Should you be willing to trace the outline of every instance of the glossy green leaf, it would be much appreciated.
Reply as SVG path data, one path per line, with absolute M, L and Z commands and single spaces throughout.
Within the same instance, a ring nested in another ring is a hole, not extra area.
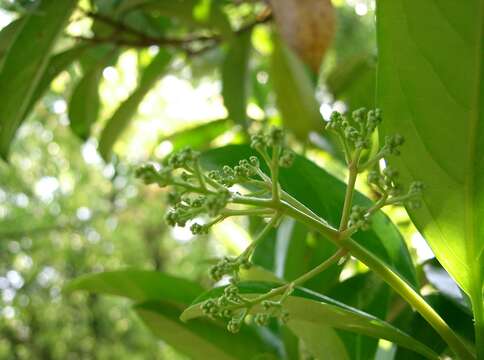
M 313 83 L 305 66 L 293 52 L 278 38 L 274 36 L 274 48 L 271 60 L 271 69 L 270 73 L 273 86 L 276 97 L 277 106 L 280 112 L 285 125 L 289 129 L 296 135 L 303 140 L 305 140 L 310 131 L 322 131 L 324 127 L 324 122 L 319 110 L 319 105 L 315 97 L 315 90 Z
M 165 71 L 171 59 L 171 54 L 161 49 L 143 72 L 138 86 L 124 102 L 120 105 L 106 124 L 102 131 L 99 143 L 99 150 L 103 158 L 108 161 L 111 153 L 112 147 L 127 127 L 137 111 L 138 107 L 146 95 L 156 83 Z
M 0 109 L 0 155 L 6 159 L 11 142 L 18 128 L 24 119 L 25 113 L 37 85 L 46 67 L 49 56 L 58 36 L 63 30 L 64 26 L 76 4 L 76 0 L 57 1 L 53 0 L 43 0 L 36 10 L 25 15 L 25 23 L 21 28 L 16 36 L 5 57 L 0 75 L 0 95 L 2 102 Z
M 345 184 L 310 161 L 297 155 L 293 166 L 288 169 L 281 169 L 280 180 L 282 188 L 331 224 L 337 226 L 344 200 Z M 377 256 L 405 278 L 410 284 L 417 285 L 415 270 L 404 240 L 398 230 L 384 213 L 380 212 L 373 216 L 371 227 L 368 231 L 360 231 L 354 235 L 355 241 Z M 240 159 L 248 158 L 252 155 L 256 155 L 247 145 L 232 145 L 206 152 L 202 157 L 202 162 L 208 169 L 220 168 L 224 165 L 236 165 Z M 370 200 L 361 194 L 356 192 L 355 203 L 366 206 L 370 205 Z
M 152 301 L 136 305 L 135 310 L 152 332 L 182 353 L 195 360 L 201 360 L 212 359 L 216 360 L 251 359 L 259 358 L 268 359 L 276 359 L 272 349 L 267 346 L 251 328 L 246 328 L 236 335 L 229 333 L 224 326 L 205 319 L 198 319 L 193 322 L 184 323 L 179 318 L 182 309 L 169 303 Z
M 484 5 L 482 0 L 461 1 L 384 1 L 378 1 L 378 103 L 384 114 L 383 135 L 397 132 L 403 135 L 407 142 L 402 151 L 402 156 L 389 162 L 401 171 L 404 183 L 414 180 L 424 181 L 425 187 L 423 206 L 419 209 L 409 211 L 412 219 L 429 244 L 439 261 L 471 299 L 480 332 L 479 347 L 484 348 L 484 303 L 482 290 L 484 275 L 484 181 L 484 73 L 482 66 L 484 59 L 483 47 Z
M 391 341 L 425 355 L 431 359 L 438 359 L 438 356 L 425 345 L 384 321 L 361 311 L 343 304 L 325 296 L 304 289 L 298 288 L 285 301 L 283 306 L 290 314 L 290 319 L 287 326 L 291 327 L 291 321 L 301 321 L 329 326 Z M 204 316 L 200 306 L 205 299 L 217 297 L 223 293 L 223 287 L 210 290 L 196 299 L 193 305 L 183 312 L 181 319 L 186 321 Z M 252 296 L 270 291 L 275 286 L 265 283 L 241 283 L 239 286 L 241 293 Z M 252 311 L 256 312 L 259 310 L 256 306 Z
M 229 117 L 237 124 L 247 128 L 247 113 L 246 115 L 248 83 L 249 78 L 248 73 L 249 59 L 251 47 L 251 31 L 246 31 L 236 38 L 232 39 L 225 57 L 222 69 L 222 93 L 225 107 L 227 108 Z
M 188 128 L 180 131 L 168 136 L 160 138 L 159 142 L 168 141 L 173 145 L 173 151 L 189 146 L 195 149 L 203 148 L 209 146 L 210 142 L 227 131 L 231 128 L 231 121 L 228 119 L 218 119 L 210 122 Z
M 80 290 L 103 294 L 115 295 L 125 297 L 136 301 L 159 300 L 169 301 L 184 304 L 188 304 L 202 292 L 203 288 L 196 283 L 160 272 L 137 270 L 121 270 L 123 271 L 103 272 L 84 275 L 70 282 L 64 289 L 65 293 Z

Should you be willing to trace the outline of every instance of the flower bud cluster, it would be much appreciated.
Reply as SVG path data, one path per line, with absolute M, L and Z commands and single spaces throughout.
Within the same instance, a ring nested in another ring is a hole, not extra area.
M 205 315 L 215 320 L 221 320 L 225 322 L 228 331 L 232 333 L 239 332 L 250 310 L 257 304 L 246 298 L 241 295 L 237 286 L 231 284 L 226 287 L 222 295 L 217 298 L 212 298 L 207 300 L 201 304 L 201 309 Z M 254 323 L 259 326 L 267 326 L 271 319 L 279 319 L 284 322 L 287 322 L 289 318 L 289 313 L 282 308 L 282 302 L 265 300 L 260 303 L 262 310 L 258 306 L 259 311 L 253 315 Z
M 382 195 L 397 196 L 401 194 L 402 190 L 402 185 L 398 182 L 399 176 L 399 172 L 390 167 L 386 167 L 383 171 L 371 170 L 368 174 L 367 180 L 370 185 L 374 187 L 374 189 Z
M 295 157 L 294 152 L 288 148 L 286 146 L 285 138 L 283 130 L 278 128 L 273 127 L 266 131 L 261 132 L 252 136 L 251 139 L 251 147 L 253 148 L 263 155 L 264 158 L 268 159 L 268 151 L 271 147 L 272 149 L 277 148 L 280 150 L 279 154 L 278 165 L 286 168 L 291 167 Z
M 404 193 L 402 185 L 398 182 L 399 176 L 399 172 L 390 167 L 386 167 L 383 171 L 379 172 L 380 171 L 373 170 L 368 173 L 368 183 L 382 196 L 384 196 L 388 199 L 386 203 L 397 204 L 404 204 L 413 209 L 419 208 L 421 206 L 421 202 L 420 198 L 424 188 L 423 183 L 419 181 L 415 181 L 411 183 L 406 194 Z
M 370 214 L 368 214 L 367 209 L 363 207 L 358 205 L 354 205 L 352 208 L 349 219 L 348 227 L 355 228 L 363 230 L 368 230 L 370 226 Z
M 249 260 L 246 256 L 240 256 L 235 258 L 230 257 L 226 257 L 222 258 L 219 262 L 210 269 L 209 273 L 212 280 L 217 281 L 221 280 L 226 275 L 231 277 L 231 282 L 236 283 L 239 278 L 239 273 L 241 269 L 248 269 L 252 266 Z
M 332 113 L 328 122 L 326 125 L 326 129 L 336 132 L 351 149 L 369 149 L 371 142 L 371 136 L 382 120 L 381 115 L 381 111 L 378 109 L 368 111 L 364 108 L 360 108 L 352 113 L 350 118 L 347 117 L 336 111 Z
M 246 182 L 256 175 L 260 167 L 259 159 L 255 156 L 251 156 L 248 160 L 244 159 L 239 161 L 238 165 L 231 167 L 226 165 L 219 171 L 214 170 L 208 173 L 209 178 L 226 187 L 230 187 L 236 184 L 241 184 Z

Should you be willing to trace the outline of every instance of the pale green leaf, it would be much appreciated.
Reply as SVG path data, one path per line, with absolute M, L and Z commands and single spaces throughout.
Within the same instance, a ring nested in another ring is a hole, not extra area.
M 384 117 L 383 134 L 400 133 L 405 137 L 407 143 L 402 150 L 402 156 L 391 163 L 402 173 L 404 184 L 414 180 L 424 181 L 425 188 L 422 208 L 409 211 L 412 219 L 429 244 L 439 261 L 466 293 L 470 296 L 479 330 L 478 348 L 484 349 L 484 308 L 483 291 L 484 253 L 484 101 L 484 73 L 482 64 L 484 60 L 484 0 L 454 1 L 384 0 L 378 2 L 378 104 L 382 108 Z

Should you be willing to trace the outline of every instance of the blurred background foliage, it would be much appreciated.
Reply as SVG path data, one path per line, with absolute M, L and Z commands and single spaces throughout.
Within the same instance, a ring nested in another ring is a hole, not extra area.
M 248 129 L 261 127 L 264 122 L 280 124 L 284 106 L 277 106 L 275 88 L 290 89 L 284 101 L 297 101 L 297 94 L 290 92 L 293 84 L 288 68 L 302 66 L 316 95 L 317 117 L 327 118 L 333 109 L 342 110 L 374 105 L 376 51 L 373 0 L 334 0 L 336 31 L 319 73 L 307 71 L 301 63 L 291 64 L 291 57 L 270 59 L 277 46 L 271 12 L 265 1 L 185 1 L 186 7 L 158 6 L 151 1 L 81 0 L 75 8 L 65 31 L 56 43 L 47 67 L 52 70 L 39 94 L 8 148 L 8 160 L 0 164 L 0 359 L 185 359 L 182 355 L 152 335 L 130 309 L 129 304 L 116 298 L 76 293 L 64 296 L 61 289 L 69 280 L 86 273 L 127 268 L 161 270 L 208 286 L 207 268 L 214 257 L 227 253 L 238 253 L 251 239 L 245 221 L 226 221 L 208 236 L 193 237 L 188 230 L 167 228 L 163 221 L 164 207 L 163 192 L 142 185 L 133 178 L 133 168 L 145 160 L 162 158 L 175 149 L 190 145 L 200 149 L 245 141 Z M 290 132 L 301 140 L 294 145 L 340 178 L 344 173 L 331 139 L 320 132 L 321 122 L 283 122 Z M 0 57 L 4 57 L 9 44 L 8 28 L 37 8 L 37 1 L 1 0 L 0 5 Z M 394 209 L 389 212 L 398 223 L 414 251 L 415 260 L 421 262 L 432 256 L 401 210 Z M 342 277 L 366 270 L 350 262 Z

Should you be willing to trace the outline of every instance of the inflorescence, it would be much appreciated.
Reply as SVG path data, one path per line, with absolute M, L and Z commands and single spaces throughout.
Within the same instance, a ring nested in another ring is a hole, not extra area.
M 244 297 L 239 291 L 240 271 L 251 267 L 251 257 L 256 246 L 279 221 L 286 207 L 293 206 L 304 212 L 307 208 L 281 189 L 278 176 L 280 167 L 290 167 L 296 155 L 286 146 L 285 136 L 281 129 L 273 128 L 251 136 L 251 146 L 259 154 L 240 161 L 234 166 L 224 166 L 219 170 L 204 171 L 202 167 L 199 153 L 190 149 L 184 149 L 169 156 L 160 164 L 150 164 L 140 167 L 135 174 L 147 184 L 156 184 L 161 187 L 170 187 L 168 198 L 170 209 L 165 218 L 170 226 L 189 226 L 193 234 L 207 234 L 213 225 L 231 216 L 257 215 L 269 219 L 264 228 L 242 254 L 236 257 L 224 257 L 210 269 L 210 276 L 216 282 L 228 276 L 230 283 L 218 298 L 206 300 L 201 307 L 205 315 L 211 318 L 226 321 L 228 331 L 237 332 L 247 317 L 253 314 L 253 321 L 259 325 L 266 325 L 272 318 L 287 322 L 289 314 L 283 308 L 283 302 L 290 294 L 295 285 L 301 285 L 297 280 L 255 298 Z M 356 205 L 343 211 L 342 220 L 346 223 L 339 231 L 349 237 L 355 231 L 369 228 L 371 215 L 384 206 L 394 204 L 404 204 L 417 208 L 423 187 L 420 182 L 413 182 L 406 193 L 398 180 L 398 173 L 389 167 L 380 170 L 380 160 L 391 155 L 399 155 L 404 139 L 399 135 L 387 136 L 383 145 L 372 157 L 362 161 L 362 153 L 370 151 L 374 132 L 382 120 L 380 111 L 359 109 L 349 118 L 334 111 L 325 127 L 339 136 L 343 146 L 351 175 L 355 178 L 358 173 L 368 170 L 368 183 L 379 195 L 379 200 L 369 208 Z M 301 282 L 306 281 L 308 277 L 302 276 Z M 269 171 L 264 172 L 262 162 Z M 349 193 L 351 205 L 352 192 Z M 347 187 L 354 187 L 354 182 Z

